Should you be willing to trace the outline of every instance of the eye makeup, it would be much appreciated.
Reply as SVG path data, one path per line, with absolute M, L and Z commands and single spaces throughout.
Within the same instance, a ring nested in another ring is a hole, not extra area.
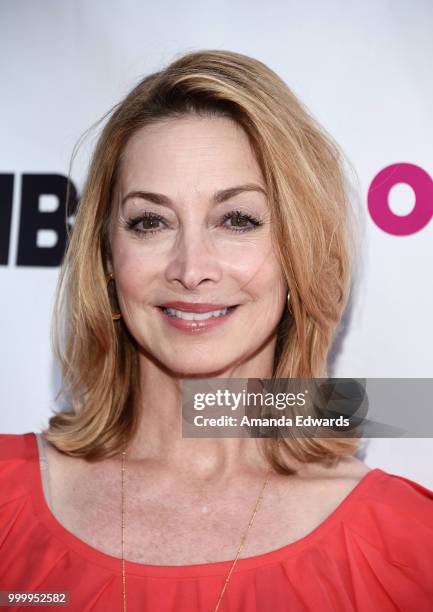
M 134 233 L 140 237 L 148 237 L 165 230 L 157 225 L 162 224 L 169 227 L 164 217 L 158 214 L 147 211 L 132 217 L 125 220 L 125 229 Z M 223 215 L 222 220 L 222 224 L 228 232 L 240 233 L 244 233 L 252 231 L 263 225 L 263 221 L 247 213 L 237 210 L 233 210 Z M 228 221 L 242 224 L 240 226 L 224 225 Z

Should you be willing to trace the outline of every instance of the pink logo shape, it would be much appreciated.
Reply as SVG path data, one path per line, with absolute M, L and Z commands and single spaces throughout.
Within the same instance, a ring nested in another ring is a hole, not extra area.
M 378 227 L 387 233 L 400 236 L 413 234 L 424 228 L 433 216 L 433 181 L 429 174 L 420 167 L 409 163 L 398 163 L 386 167 L 375 176 L 368 191 L 368 209 L 371 217 Z M 406 183 L 414 190 L 416 198 L 413 210 L 405 216 L 396 215 L 390 208 L 388 198 L 391 188 L 398 183 Z

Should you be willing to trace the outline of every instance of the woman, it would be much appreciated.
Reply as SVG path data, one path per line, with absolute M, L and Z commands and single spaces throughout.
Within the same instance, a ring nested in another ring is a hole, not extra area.
M 433 602 L 433 493 L 413 481 L 368 467 L 356 458 L 357 438 L 182 438 L 181 381 L 190 378 L 273 378 L 326 376 L 326 358 L 348 298 L 353 255 L 353 234 L 341 153 L 278 76 L 260 62 L 237 53 L 213 50 L 186 54 L 161 71 L 145 78 L 113 111 L 97 144 L 61 271 L 56 302 L 56 322 L 66 320 L 64 349 L 56 326 L 56 347 L 70 408 L 54 415 L 44 433 L 0 436 L 0 577 L 2 590 L 69 592 L 71 610 L 299 611 L 430 610 Z

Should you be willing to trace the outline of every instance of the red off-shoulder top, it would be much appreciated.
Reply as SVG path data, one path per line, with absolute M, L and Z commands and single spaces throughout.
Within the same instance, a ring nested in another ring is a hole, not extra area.
M 218 612 L 433 612 L 433 492 L 412 480 L 377 469 L 370 470 L 333 512 L 316 528 L 306 536 L 281 548 L 257 556 L 238 559 Z M 69 603 L 65 608 L 52 605 L 33 609 L 81 612 L 122 611 L 122 585 L 121 560 L 97 550 L 68 531 L 52 514 L 43 493 L 36 435 L 31 432 L 23 434 L 0 434 L 0 591 L 69 592 Z M 228 561 L 182 566 L 161 566 L 125 561 L 128 612 L 212 612 L 232 562 Z M 34 607 L 22 606 L 23 611 Z

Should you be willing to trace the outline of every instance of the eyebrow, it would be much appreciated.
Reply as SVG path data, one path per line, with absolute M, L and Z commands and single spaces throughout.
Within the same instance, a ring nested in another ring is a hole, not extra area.
M 262 193 L 266 196 L 266 191 L 259 185 L 253 183 L 249 183 L 238 186 L 216 191 L 213 195 L 211 199 L 214 204 L 219 204 L 228 200 L 244 192 L 251 192 L 253 191 Z M 167 195 L 140 190 L 135 190 L 126 194 L 121 201 L 122 208 L 127 199 L 134 197 L 146 200 L 158 205 L 172 206 L 173 204 L 172 200 Z

